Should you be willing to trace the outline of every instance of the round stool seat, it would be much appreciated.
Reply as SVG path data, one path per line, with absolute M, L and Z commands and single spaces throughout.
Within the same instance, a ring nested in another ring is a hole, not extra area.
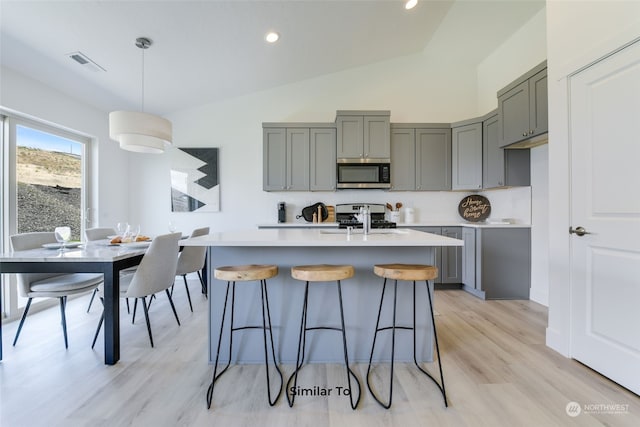
M 311 265 L 295 266 L 291 268 L 291 276 L 295 279 L 303 281 L 315 282 L 326 281 L 334 281 L 346 279 L 353 277 L 354 273 L 354 267 L 350 265 L 331 265 L 322 264 L 318 265 Z
M 374 266 L 374 272 L 377 276 L 390 279 L 410 281 L 424 281 L 433 280 L 438 277 L 438 270 L 436 266 L 417 264 L 381 264 Z
M 220 280 L 231 281 L 246 281 L 265 280 L 274 277 L 278 274 L 278 267 L 274 265 L 243 265 L 241 266 L 227 266 L 219 267 L 214 270 L 214 277 Z

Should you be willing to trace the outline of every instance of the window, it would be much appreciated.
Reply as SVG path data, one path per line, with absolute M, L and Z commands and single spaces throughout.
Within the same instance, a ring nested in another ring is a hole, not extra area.
M 84 233 L 88 194 L 88 175 L 87 171 L 90 143 L 89 138 L 49 125 L 7 114 L 2 121 L 2 175 L 2 195 L 0 220 L 2 221 L 2 239 L 3 251 L 10 250 L 9 236 L 18 233 L 41 231 L 51 231 L 58 226 L 69 226 L 72 230 L 72 240 L 81 240 Z M 27 299 L 18 297 L 15 283 L 5 286 L 3 297 L 3 311 L 13 318 L 17 317 L 19 309 L 25 305 Z M 16 280 L 12 277 L 3 281 Z M 34 308 L 38 302 L 34 301 Z

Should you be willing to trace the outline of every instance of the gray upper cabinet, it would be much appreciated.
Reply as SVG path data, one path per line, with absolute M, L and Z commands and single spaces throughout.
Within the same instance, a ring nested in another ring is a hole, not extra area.
M 451 175 L 451 129 L 447 128 L 436 128 L 430 129 L 418 128 L 415 135 L 416 141 L 416 151 L 415 155 L 416 169 L 416 190 L 427 191 L 446 191 L 452 188 Z
M 546 61 L 498 92 L 498 106 L 500 146 L 503 147 L 544 134 L 548 131 L 548 106 Z
M 482 135 L 483 133 L 482 122 L 468 124 L 460 126 L 453 125 L 452 130 L 452 190 L 470 190 L 482 188 Z
M 441 124 L 393 124 L 391 131 L 391 189 L 399 191 L 445 191 L 451 189 L 451 130 L 447 125 Z
M 310 128 L 310 178 L 309 189 L 312 191 L 334 191 L 336 188 L 336 128 Z
M 337 158 L 358 161 L 376 161 L 376 159 L 390 159 L 390 111 L 338 111 L 336 118 L 337 140 Z
M 334 127 L 318 124 L 319 127 L 308 127 L 314 124 L 305 124 L 282 123 L 282 127 L 277 126 L 281 124 L 263 123 L 263 190 L 268 191 L 334 191 L 336 176 L 336 132 Z
M 491 188 L 500 187 L 505 185 L 504 172 L 504 150 L 500 148 L 498 116 L 496 112 L 483 122 L 483 188 Z
M 287 159 L 286 150 L 286 128 L 263 128 L 263 191 L 281 191 L 286 190 L 287 185 L 286 164 Z
M 416 168 L 415 155 L 416 151 L 415 134 L 415 129 L 411 128 L 402 128 L 398 129 L 394 128 L 391 131 L 391 190 L 404 191 L 409 191 L 416 190 Z
M 483 188 L 487 189 L 508 186 L 530 186 L 530 149 L 510 149 L 506 150 L 500 147 L 499 134 L 499 122 L 497 112 L 493 112 L 488 114 L 483 122 Z
M 287 170 L 287 184 L 286 189 L 292 191 L 300 191 L 309 190 L 309 161 L 310 157 L 309 142 L 309 128 L 289 128 L 286 133 L 287 149 L 287 160 L 285 166 Z

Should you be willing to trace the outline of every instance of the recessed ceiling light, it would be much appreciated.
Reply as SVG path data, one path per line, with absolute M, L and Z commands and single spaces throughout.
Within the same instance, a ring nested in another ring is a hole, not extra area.
M 419 0 L 408 0 L 405 4 L 405 9 L 409 10 L 413 8 L 417 5 L 418 1 Z
M 280 37 L 278 33 L 276 32 L 268 32 L 265 37 L 265 40 L 270 43 L 275 43 L 279 38 Z

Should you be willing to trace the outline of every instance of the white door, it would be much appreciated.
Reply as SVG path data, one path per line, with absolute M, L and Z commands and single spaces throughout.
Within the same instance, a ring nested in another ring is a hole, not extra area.
M 573 232 L 571 236 L 571 283 L 572 313 L 571 356 L 636 393 L 640 393 L 640 42 L 636 42 L 570 77 L 571 208 L 571 217 Z M 574 231 L 581 226 L 588 234 L 581 235 L 583 230 Z

